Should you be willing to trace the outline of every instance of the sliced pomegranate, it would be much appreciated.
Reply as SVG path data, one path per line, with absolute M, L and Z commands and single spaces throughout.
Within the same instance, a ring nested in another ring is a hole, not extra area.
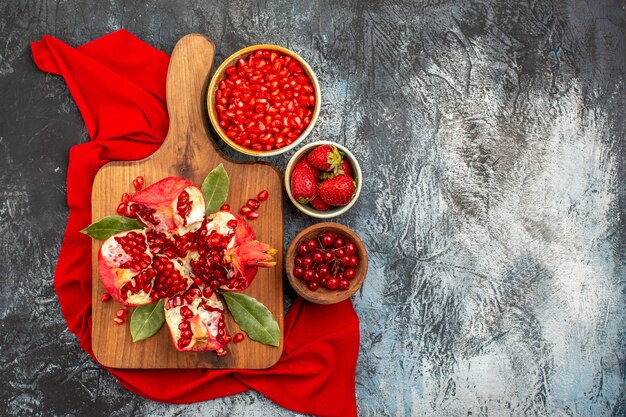
M 205 206 L 202 190 L 190 181 L 183 178 L 169 177 L 151 185 L 132 196 L 128 202 L 128 211 L 131 216 L 135 216 L 157 232 L 184 232 L 197 230 L 204 218 Z
M 184 263 L 161 255 L 154 255 L 150 250 L 149 239 L 145 236 L 153 232 L 142 230 L 134 230 L 135 231 L 122 232 L 112 236 L 104 242 L 99 252 L 99 275 L 107 292 L 116 300 L 125 305 L 134 306 L 149 304 L 156 299 L 169 297 L 187 289 L 192 280 L 184 275 Z
M 247 288 L 255 277 L 258 267 L 270 267 L 276 264 L 273 255 L 277 252 L 267 244 L 257 241 L 253 230 L 243 218 L 231 212 L 220 211 L 213 214 L 207 218 L 197 233 L 198 256 L 194 256 L 190 263 L 193 273 L 195 283 L 203 283 L 213 288 L 220 288 L 232 291 L 241 291 Z
M 207 351 L 223 349 L 229 339 L 225 326 L 223 305 L 211 288 L 204 286 L 193 286 L 188 290 L 167 300 L 165 304 L 165 317 L 176 349 L 180 351 Z
M 221 210 L 205 218 L 205 204 L 201 190 L 187 179 L 170 177 L 155 183 L 132 196 L 124 195 L 121 204 L 126 205 L 125 214 L 138 218 L 147 225 L 147 229 L 121 232 L 108 238 L 101 246 L 98 257 L 99 274 L 107 293 L 118 302 L 128 306 L 144 305 L 165 298 L 165 314 L 177 350 L 192 351 L 215 350 L 218 356 L 226 355 L 225 344 L 231 339 L 225 330 L 223 305 L 214 294 L 216 289 L 240 291 L 248 287 L 254 278 L 258 267 L 271 267 L 276 263 L 273 257 L 276 251 L 266 244 L 256 241 L 254 231 L 243 218 L 229 211 L 229 206 L 222 206 Z M 120 310 L 115 320 L 124 323 L 125 310 Z M 251 199 L 253 205 L 260 201 Z
M 112 236 L 105 241 L 101 247 L 98 255 L 99 275 L 106 290 L 115 300 L 125 305 L 142 305 L 152 302 L 149 293 L 152 287 L 151 278 L 145 279 L 153 274 L 146 271 L 152 263 L 152 255 L 148 249 L 145 230 L 132 230 L 126 232 L 122 232 Z

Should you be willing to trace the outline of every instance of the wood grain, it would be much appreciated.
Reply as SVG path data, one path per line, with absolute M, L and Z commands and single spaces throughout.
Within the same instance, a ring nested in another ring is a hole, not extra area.
M 114 302 L 102 303 L 100 299 L 104 291 L 97 272 L 97 255 L 101 242 L 93 241 L 93 317 L 93 350 L 98 361 L 105 366 L 120 368 L 237 368 L 260 369 L 269 367 L 279 359 L 282 349 L 283 310 L 282 263 L 283 246 L 282 199 L 282 185 L 279 172 L 270 165 L 262 163 L 239 164 L 229 160 L 220 154 L 209 135 L 206 118 L 205 93 L 214 54 L 214 45 L 204 35 L 192 34 L 184 37 L 177 43 L 172 55 L 167 78 L 167 101 L 170 120 L 169 132 L 162 146 L 150 157 L 137 161 L 110 163 L 101 168 L 95 179 L 92 194 L 92 217 L 94 221 L 114 213 L 121 194 L 132 190 L 132 179 L 141 174 L 148 185 L 168 176 L 181 176 L 199 184 L 214 167 L 222 162 L 230 178 L 229 204 L 234 208 L 239 207 L 249 198 L 265 188 L 271 197 L 261 206 L 259 218 L 251 223 L 259 239 L 277 248 L 277 267 L 270 269 L 260 269 L 255 280 L 245 293 L 258 299 L 271 310 L 281 329 L 281 342 L 279 348 L 264 345 L 245 339 L 243 343 L 227 345 L 229 355 L 219 359 L 214 352 L 179 352 L 174 348 L 166 325 L 153 337 L 141 342 L 132 343 L 128 325 L 118 326 L 112 320 L 120 305 Z M 227 328 L 232 335 L 240 330 L 227 313 Z

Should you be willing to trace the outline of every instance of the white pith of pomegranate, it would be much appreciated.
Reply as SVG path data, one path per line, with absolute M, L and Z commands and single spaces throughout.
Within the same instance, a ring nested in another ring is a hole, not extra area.
M 205 217 L 205 204 L 201 190 L 187 179 L 168 177 L 136 193 L 128 202 L 129 216 L 141 219 L 149 228 L 122 232 L 108 238 L 101 246 L 98 257 L 100 278 L 110 296 L 122 304 L 133 306 L 149 304 L 159 299 L 164 299 L 166 319 L 177 350 L 217 350 L 220 357 L 227 353 L 223 348 L 229 338 L 225 329 L 223 304 L 216 298 L 215 290 L 241 291 L 248 287 L 254 278 L 259 267 L 270 267 L 276 265 L 273 256 L 276 251 L 266 244 L 255 240 L 254 232 L 243 218 L 228 211 L 220 211 Z

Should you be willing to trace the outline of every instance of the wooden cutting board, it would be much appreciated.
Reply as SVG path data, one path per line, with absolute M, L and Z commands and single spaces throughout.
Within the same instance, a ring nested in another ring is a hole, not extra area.
M 256 298 L 268 307 L 279 324 L 281 331 L 280 347 L 267 346 L 247 339 L 240 343 L 227 345 L 228 355 L 219 359 L 214 352 L 178 352 L 171 341 L 166 323 L 156 336 L 133 344 L 129 329 L 131 307 L 126 325 L 114 324 L 113 318 L 121 305 L 113 300 L 102 304 L 101 296 L 105 292 L 97 273 L 97 255 L 101 242 L 94 240 L 92 254 L 92 302 L 92 342 L 95 355 L 101 365 L 118 368 L 235 368 L 262 369 L 272 366 L 281 356 L 283 341 L 283 297 L 282 274 L 283 234 L 282 211 L 282 183 L 280 173 L 273 167 L 264 163 L 235 163 L 222 156 L 210 136 L 207 123 L 206 92 L 215 49 L 211 41 L 203 35 L 191 34 L 182 38 L 176 45 L 172 54 L 167 76 L 167 105 L 170 118 L 169 132 L 162 146 L 150 157 L 137 161 L 108 163 L 100 169 L 95 179 L 92 192 L 92 218 L 94 222 L 106 216 L 115 214 L 122 193 L 133 191 L 132 180 L 140 174 L 148 185 L 168 176 L 182 176 L 199 185 L 210 171 L 222 162 L 230 178 L 229 204 L 235 211 L 261 190 L 268 189 L 270 197 L 259 209 L 260 217 L 250 222 L 259 240 L 268 243 L 277 250 L 277 266 L 270 269 L 260 268 L 255 280 L 245 293 Z M 232 336 L 240 330 L 229 314 L 227 314 L 227 329 Z

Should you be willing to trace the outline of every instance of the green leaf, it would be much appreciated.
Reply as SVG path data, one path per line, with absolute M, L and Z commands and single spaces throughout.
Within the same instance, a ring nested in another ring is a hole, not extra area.
M 134 219 L 122 216 L 114 215 L 105 217 L 82 230 L 81 233 L 84 233 L 97 240 L 105 240 L 111 236 L 119 232 L 137 229 L 142 229 L 146 227 L 144 224 Z
M 228 174 L 221 163 L 217 167 L 210 172 L 203 182 L 201 187 L 203 192 L 206 206 L 206 215 L 211 214 L 218 211 L 223 203 L 224 204 L 228 196 L 229 184 Z
M 267 345 L 275 346 L 279 346 L 280 336 L 280 330 L 278 324 L 269 310 L 264 305 L 254 298 L 241 293 L 221 292 L 235 321 L 239 326 L 251 339 Z
M 134 342 L 146 339 L 152 336 L 158 332 L 162 326 L 165 320 L 164 307 L 164 300 L 162 299 L 157 302 L 147 305 L 139 306 L 133 311 L 130 324 L 130 330 L 133 342 Z

